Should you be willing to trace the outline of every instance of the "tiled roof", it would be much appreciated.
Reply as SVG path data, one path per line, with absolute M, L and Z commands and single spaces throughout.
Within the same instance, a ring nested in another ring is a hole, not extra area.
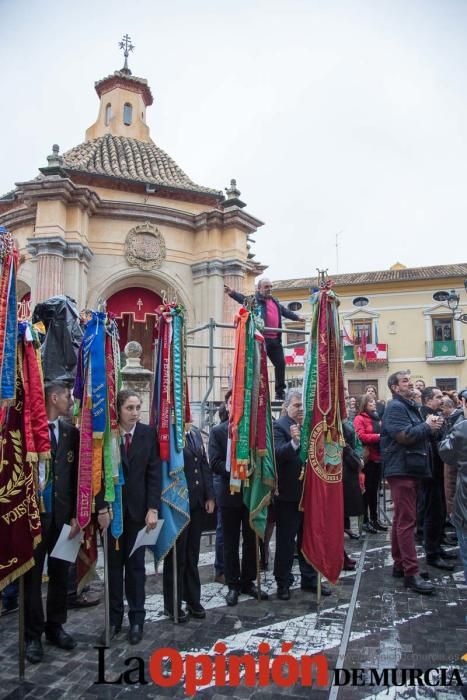
M 146 142 L 131 138 L 107 134 L 83 143 L 75 147 L 63 154 L 63 169 L 113 177 L 195 192 L 206 193 L 221 196 L 222 192 L 195 184 L 170 157 L 152 141 Z
M 368 285 L 389 282 L 396 282 L 437 279 L 456 277 L 462 277 L 467 278 L 467 263 L 413 268 L 394 269 L 378 271 L 364 272 L 330 275 L 330 278 L 333 282 L 335 286 Z M 279 280 L 274 280 L 274 289 L 291 289 L 308 288 L 316 286 L 317 282 L 317 277 L 306 278 Z

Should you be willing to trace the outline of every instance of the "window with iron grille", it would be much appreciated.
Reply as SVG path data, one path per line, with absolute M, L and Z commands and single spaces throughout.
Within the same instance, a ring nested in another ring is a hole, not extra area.
M 457 390 L 457 378 L 442 378 L 436 378 L 436 386 L 442 391 Z
M 453 340 L 453 324 L 452 317 L 436 317 L 432 319 L 433 335 L 433 341 L 448 341 Z

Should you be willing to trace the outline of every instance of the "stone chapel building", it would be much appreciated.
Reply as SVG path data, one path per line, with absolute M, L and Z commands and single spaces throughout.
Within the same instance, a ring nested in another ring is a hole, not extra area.
M 82 143 L 61 154 L 56 144 L 46 166 L 39 168 L 39 175 L 27 181 L 16 183 L 15 189 L 0 198 L 0 224 L 8 228 L 16 238 L 22 258 L 18 276 L 18 294 L 24 310 L 53 295 L 66 294 L 75 299 L 78 307 L 95 309 L 102 301 L 116 315 L 120 329 L 122 349 L 130 339 L 142 343 L 144 367 L 152 368 L 154 340 L 156 336 L 154 311 L 165 295 L 176 298 L 186 307 L 188 327 L 204 325 L 210 318 L 229 324 L 239 306 L 222 292 L 224 283 L 237 290 L 253 290 L 255 277 L 265 268 L 253 260 L 248 239 L 263 223 L 246 212 L 234 179 L 224 195 L 218 190 L 196 184 L 151 138 L 146 112 L 154 100 L 147 80 L 132 75 L 125 61 L 125 67 L 94 83 L 99 102 L 97 121 L 87 129 Z M 206 369 L 207 351 L 199 348 L 189 351 L 190 366 Z M 230 354 L 217 350 L 214 355 L 215 372 L 227 372 L 231 359 Z M 232 345 L 232 332 L 225 330 L 216 332 L 217 345 Z M 206 344 L 207 331 L 197 335 L 194 344 Z M 223 380 L 218 385 L 218 394 L 225 385 Z

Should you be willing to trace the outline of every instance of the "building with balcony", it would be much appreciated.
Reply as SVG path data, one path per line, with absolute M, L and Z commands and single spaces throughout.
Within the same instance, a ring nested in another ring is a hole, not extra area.
M 361 394 L 368 383 L 376 385 L 380 397 L 387 398 L 388 392 L 386 381 L 390 373 L 399 369 L 409 369 L 415 379 L 423 379 L 427 385 L 435 385 L 443 389 L 459 389 L 467 386 L 467 367 L 465 349 L 467 334 L 467 324 L 455 319 L 447 303 L 435 301 L 433 295 L 440 290 L 455 290 L 460 296 L 460 305 L 455 317 L 467 311 L 467 296 L 464 290 L 464 281 L 467 277 L 467 263 L 417 268 L 408 268 L 398 263 L 388 270 L 369 272 L 330 275 L 340 299 L 340 312 L 343 343 L 344 376 L 351 395 Z M 311 316 L 310 290 L 317 285 L 317 278 L 275 280 L 273 293 L 284 303 L 307 318 Z M 289 383 L 298 384 L 303 373 L 304 343 L 286 349 Z M 300 342 L 296 332 L 301 324 L 286 324 L 288 331 L 284 344 Z

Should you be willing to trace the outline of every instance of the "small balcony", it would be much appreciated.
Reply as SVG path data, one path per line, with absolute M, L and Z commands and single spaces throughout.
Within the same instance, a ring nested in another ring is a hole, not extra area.
M 444 362 L 451 363 L 465 361 L 465 347 L 464 340 L 446 340 L 444 341 L 426 341 L 426 358 L 428 362 Z

